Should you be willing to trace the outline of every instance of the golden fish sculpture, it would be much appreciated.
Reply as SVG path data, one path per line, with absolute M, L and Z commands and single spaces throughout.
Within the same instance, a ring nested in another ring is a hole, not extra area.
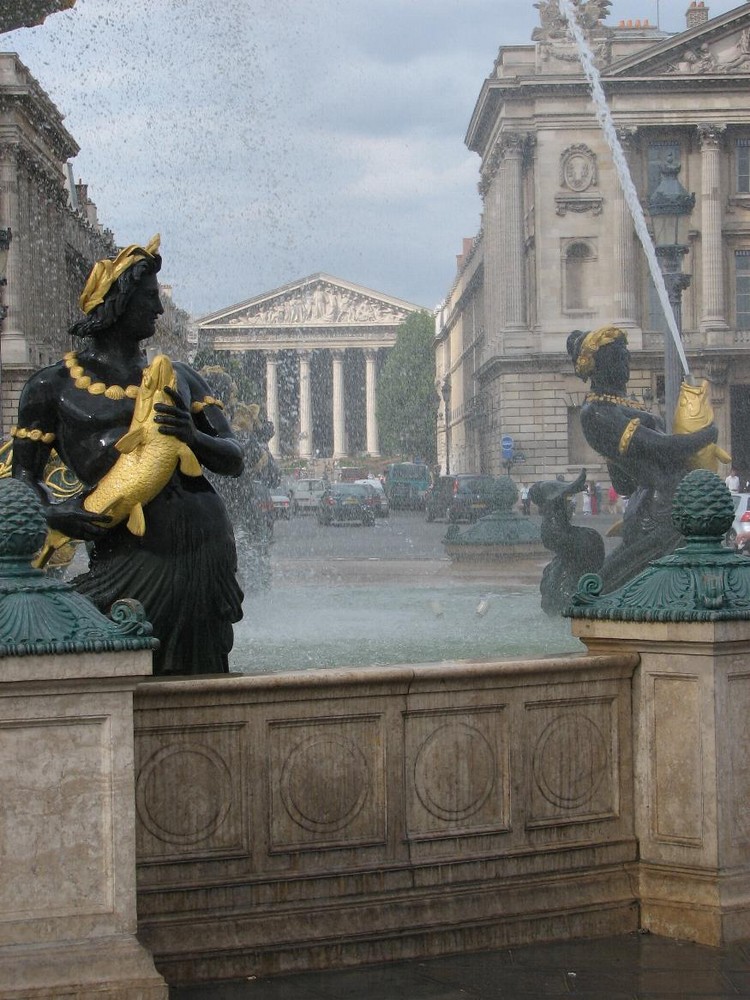
M 678 434 L 692 433 L 708 426 L 714 421 L 714 414 L 710 402 L 707 381 L 704 380 L 694 385 L 684 380 L 681 384 L 673 422 L 673 433 Z M 689 464 L 692 469 L 700 468 L 716 473 L 720 463 L 729 463 L 732 457 L 717 444 L 713 443 L 706 446 L 692 456 Z
M 107 527 L 113 527 L 127 520 L 127 528 L 135 536 L 144 536 L 146 528 L 143 508 L 160 493 L 169 481 L 178 465 L 183 474 L 194 477 L 202 475 L 201 466 L 189 446 L 173 435 L 162 434 L 154 420 L 156 403 L 174 405 L 164 387 L 176 388 L 176 378 L 170 358 L 159 354 L 144 371 L 135 401 L 135 409 L 129 430 L 114 444 L 120 456 L 83 502 L 84 510 L 109 516 Z M 51 529 L 44 547 L 35 561 L 35 566 L 42 567 L 48 562 L 54 551 L 71 540 L 64 533 Z

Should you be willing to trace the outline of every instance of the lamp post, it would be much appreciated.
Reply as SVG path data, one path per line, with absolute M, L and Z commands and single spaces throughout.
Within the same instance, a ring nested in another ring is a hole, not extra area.
M 450 475 L 450 414 L 451 384 L 450 380 L 447 376 L 442 382 L 440 386 L 440 393 L 443 400 L 444 406 L 445 436 L 445 475 Z
M 12 237 L 10 228 L 6 229 L 0 229 L 0 287 L 4 287 L 7 283 L 6 275 L 9 250 Z M 0 300 L 0 326 L 7 315 L 8 307 Z
M 682 337 L 681 307 L 682 293 L 691 283 L 690 276 L 682 272 L 682 258 L 688 253 L 689 247 L 687 241 L 689 219 L 695 203 L 695 195 L 687 192 L 677 178 L 681 168 L 670 152 L 660 167 L 660 181 L 649 200 L 649 211 L 653 224 L 655 249 L 678 331 Z M 665 333 L 664 353 L 665 395 L 665 418 L 670 432 L 679 394 L 682 372 L 677 348 L 668 329 Z

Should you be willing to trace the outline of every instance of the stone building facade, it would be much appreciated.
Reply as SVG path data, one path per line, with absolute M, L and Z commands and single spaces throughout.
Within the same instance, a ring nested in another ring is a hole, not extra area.
M 501 47 L 491 75 L 483 84 L 466 136 L 467 146 L 481 156 L 482 226 L 475 238 L 464 241 L 454 284 L 436 317 L 436 379 L 443 401 L 438 419 L 438 452 L 443 470 L 501 472 L 501 439 L 508 435 L 522 459 L 514 473 L 524 482 L 588 467 L 593 478 L 606 479 L 606 468 L 583 440 L 577 415 L 587 388 L 574 374 L 564 346 L 569 332 L 614 323 L 626 328 L 632 355 L 631 391 L 655 407 L 664 402 L 663 339 L 666 325 L 608 146 L 597 122 L 578 55 L 553 0 L 539 2 L 541 21 L 530 45 Z M 703 3 L 691 2 L 684 32 L 669 36 L 644 21 L 609 27 L 601 19 L 609 4 L 588 0 L 577 8 L 602 76 L 603 85 L 637 194 L 644 209 L 660 177 L 660 165 L 669 155 L 680 164 L 679 182 L 696 196 L 683 268 L 692 280 L 682 299 L 682 334 L 692 373 L 709 380 L 722 441 L 729 445 L 742 476 L 750 479 L 750 3 L 712 19 Z
M 101 228 L 85 184 L 73 183 L 69 162 L 80 149 L 63 124 L 62 115 L 17 56 L 9 51 L 0 53 L 0 228 L 12 230 L 6 285 L 0 288 L 0 299 L 7 309 L 0 340 L 2 438 L 6 437 L 14 423 L 20 389 L 33 370 L 58 358 L 72 346 L 67 329 L 80 314 L 77 300 L 91 266 L 96 259 L 116 252 L 112 234 Z
M 380 455 L 377 421 L 377 378 L 388 349 L 395 344 L 398 326 L 410 313 L 421 311 L 422 307 L 319 272 L 197 320 L 199 343 L 216 350 L 251 356 L 258 383 L 264 385 L 265 409 L 278 431 L 270 443 L 271 453 L 309 459 L 319 457 L 338 459 L 354 454 Z

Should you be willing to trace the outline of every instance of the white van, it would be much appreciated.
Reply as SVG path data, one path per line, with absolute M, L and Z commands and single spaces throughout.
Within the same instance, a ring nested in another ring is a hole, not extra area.
M 309 510 L 316 510 L 326 487 L 326 482 L 322 479 L 299 479 L 292 482 L 290 489 L 290 495 L 292 503 L 292 513 L 297 514 Z

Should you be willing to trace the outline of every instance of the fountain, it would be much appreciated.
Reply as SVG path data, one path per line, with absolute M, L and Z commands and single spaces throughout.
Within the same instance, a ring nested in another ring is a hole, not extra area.
M 496 481 L 493 497 L 493 511 L 466 528 L 460 529 L 454 523 L 450 526 L 444 540 L 445 550 L 452 560 L 459 561 L 483 562 L 501 560 L 518 560 L 540 555 L 544 552 L 539 525 L 534 521 L 522 516 L 514 509 L 518 499 L 518 491 L 511 477 L 502 477 Z

